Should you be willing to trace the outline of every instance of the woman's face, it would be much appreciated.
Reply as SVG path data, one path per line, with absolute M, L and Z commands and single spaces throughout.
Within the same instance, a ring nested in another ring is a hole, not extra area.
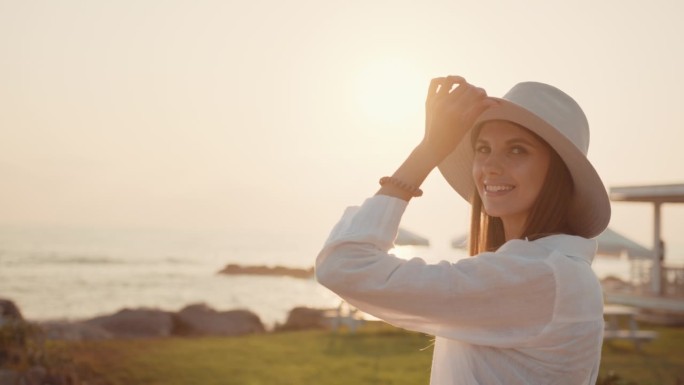
M 502 219 L 507 238 L 521 236 L 525 222 L 542 187 L 545 180 L 550 161 L 550 150 L 547 145 L 526 129 L 507 121 L 488 121 L 482 126 L 474 144 L 475 156 L 473 166 L 473 177 L 484 208 L 488 215 Z

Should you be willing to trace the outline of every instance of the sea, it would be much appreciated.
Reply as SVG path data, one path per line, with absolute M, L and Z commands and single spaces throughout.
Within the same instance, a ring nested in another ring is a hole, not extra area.
M 313 239 L 305 234 L 283 236 L 245 233 L 238 235 L 205 231 L 133 229 L 104 229 L 61 227 L 38 227 L 0 226 L 0 298 L 10 299 L 17 304 L 25 318 L 34 321 L 64 320 L 73 321 L 116 312 L 124 308 L 154 308 L 175 312 L 191 304 L 203 303 L 219 311 L 245 309 L 254 311 L 268 328 L 285 321 L 290 310 L 296 307 L 335 308 L 342 302 L 339 297 L 311 279 L 271 276 L 245 276 L 216 274 L 228 264 L 282 266 L 300 268 L 311 267 L 324 239 Z M 436 246 L 399 246 L 392 252 L 403 258 L 422 257 L 429 263 L 467 257 L 462 250 Z M 600 278 L 610 275 L 627 280 L 630 274 L 630 262 L 619 258 L 597 258 L 592 266 Z

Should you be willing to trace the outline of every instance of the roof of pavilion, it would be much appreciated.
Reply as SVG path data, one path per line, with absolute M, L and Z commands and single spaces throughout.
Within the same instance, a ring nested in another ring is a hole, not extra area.
M 684 184 L 664 184 L 662 185 L 623 186 L 621 187 L 611 187 L 609 196 L 611 200 L 616 201 L 646 202 L 663 203 L 684 203 Z

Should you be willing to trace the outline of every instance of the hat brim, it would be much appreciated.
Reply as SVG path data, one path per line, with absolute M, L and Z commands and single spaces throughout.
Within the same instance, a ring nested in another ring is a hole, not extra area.
M 569 170 L 573 179 L 574 191 L 570 211 L 570 225 L 576 234 L 588 238 L 596 237 L 605 230 L 610 219 L 611 210 L 609 197 L 601 179 L 595 169 L 584 154 L 565 136 L 544 120 L 527 110 L 505 99 L 495 98 L 499 102 L 497 106 L 489 108 L 480 115 L 472 127 L 477 127 L 486 121 L 497 120 L 503 120 L 513 122 L 530 130 L 546 141 L 558 154 L 565 163 Z M 453 152 L 439 165 L 439 169 L 449 184 L 465 199 L 470 202 L 475 189 L 472 173 L 472 168 L 474 153 L 471 142 L 472 128 L 466 134 L 461 142 Z

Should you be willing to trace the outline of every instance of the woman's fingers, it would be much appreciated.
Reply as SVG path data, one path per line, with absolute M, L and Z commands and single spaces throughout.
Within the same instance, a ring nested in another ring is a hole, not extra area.
M 456 102 L 460 101 L 464 102 L 468 102 L 476 99 L 486 97 L 486 93 L 483 89 L 467 83 L 458 86 L 458 88 L 454 89 L 449 96 L 450 99 Z
M 449 87 L 448 90 L 450 92 L 452 91 L 453 85 L 457 84 L 460 85 L 468 84 L 464 78 L 460 76 L 455 76 L 451 75 L 453 76 L 448 76 L 446 77 L 446 81 Z
M 468 83 L 462 76 L 449 76 L 432 79 L 428 92 L 428 98 L 426 102 L 426 131 L 431 126 L 434 120 L 437 125 L 435 128 L 445 125 L 446 128 L 450 126 L 454 129 L 462 130 L 470 126 L 481 113 L 492 105 L 493 100 L 489 99 L 485 90 Z
M 445 77 L 440 77 L 432 79 L 428 91 L 427 100 L 435 99 L 435 97 L 442 97 L 447 96 L 456 91 L 463 85 L 467 83 L 463 77 L 459 76 L 449 76 Z M 456 89 L 453 85 L 457 85 Z
M 485 90 L 469 84 L 462 76 L 448 76 L 446 77 L 432 79 L 428 92 L 428 97 L 426 101 L 426 129 L 424 142 L 438 158 L 448 155 L 457 145 L 480 113 L 490 106 Z
M 499 103 L 494 99 L 487 97 L 473 103 L 468 110 L 463 113 L 463 123 L 469 127 L 473 125 L 475 121 L 483 112 L 489 108 L 496 106 Z
M 428 94 L 426 100 L 426 106 L 431 105 L 435 99 L 439 97 L 444 88 L 446 80 L 446 76 L 432 79 L 428 90 Z
M 459 121 L 462 128 L 466 130 L 472 127 L 478 117 L 489 108 L 496 106 L 499 103 L 494 99 L 485 96 L 485 98 L 474 100 L 460 108 L 454 107 L 451 112 L 453 117 Z
M 436 112 L 442 110 L 450 115 L 459 114 L 459 111 L 462 112 L 469 109 L 469 105 L 479 99 L 486 97 L 486 94 L 483 89 L 474 86 L 464 81 L 463 78 L 458 77 L 457 81 L 447 81 L 447 87 L 451 87 L 451 91 L 447 93 L 445 91 L 444 96 L 434 98 L 429 106 L 431 110 Z
M 450 94 L 448 99 L 440 101 L 438 105 L 443 114 L 441 118 L 456 124 L 453 128 L 459 130 L 466 130 L 471 127 L 477 117 L 488 108 L 495 104 L 495 100 L 488 97 L 484 89 L 468 84 L 462 84 Z
M 440 87 L 446 79 L 445 77 L 439 77 L 431 80 L 430 85 L 428 91 L 428 98 L 429 98 L 435 94 L 436 94 Z
M 467 84 L 469 85 L 465 85 L 459 86 L 460 90 L 456 90 L 450 95 L 449 102 L 451 108 L 454 113 L 458 113 L 459 109 L 463 113 L 471 109 L 472 106 L 486 99 L 487 95 L 484 89 Z

